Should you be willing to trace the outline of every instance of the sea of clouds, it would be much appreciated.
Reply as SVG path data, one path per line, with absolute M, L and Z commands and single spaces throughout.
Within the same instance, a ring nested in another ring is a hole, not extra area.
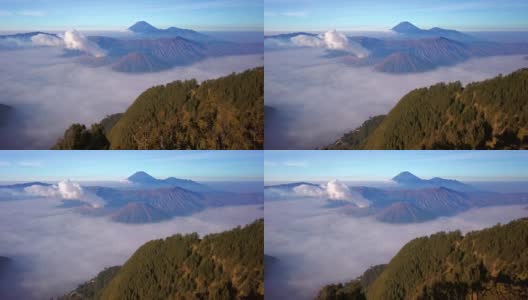
M 265 53 L 265 104 L 273 107 L 277 110 L 272 119 L 266 119 L 265 149 L 312 149 L 330 144 L 340 138 L 343 134 L 356 128 L 370 117 L 381 114 L 386 114 L 405 94 L 416 88 L 429 86 L 439 82 L 447 82 L 460 81 L 464 84 L 494 77 L 500 73 L 507 74 L 518 69 L 528 66 L 528 60 L 523 56 L 501 56 L 472 59 L 457 65 L 422 73 L 396 75 L 377 72 L 371 67 L 357 67 L 345 64 L 340 56 L 330 57 L 329 52 L 344 47 L 339 41 L 339 33 L 328 32 L 315 37 L 301 36 L 294 38 L 294 43 L 304 44 L 304 47 L 292 47 L 291 43 L 276 45 L 270 51 L 270 45 L 273 40 L 266 40 L 267 46 Z M 327 34 L 334 38 L 326 39 Z
M 265 281 L 266 299 L 313 299 L 320 288 L 327 284 L 350 281 L 360 275 L 370 266 L 389 262 L 403 245 L 414 238 L 442 231 L 460 230 L 466 232 L 492 226 L 500 222 L 505 223 L 515 219 L 528 216 L 528 210 L 522 206 L 501 206 L 476 209 L 465 212 L 453 217 L 444 217 L 423 223 L 398 225 L 378 222 L 371 217 L 353 217 L 335 209 L 325 207 L 320 198 L 304 197 L 296 199 L 279 201 L 267 201 L 265 205 L 265 254 L 275 257 L 278 261 L 267 268 Z M 268 194 L 265 200 L 270 200 Z
M 124 112 L 142 92 L 153 86 L 164 84 L 177 80 L 196 79 L 200 81 L 217 78 L 232 73 L 263 65 L 263 55 L 234 56 L 208 59 L 189 66 L 179 67 L 157 73 L 129 74 L 116 72 L 107 67 L 92 67 L 80 64 L 75 57 L 65 57 L 61 47 L 34 47 L 0 51 L 0 79 L 0 103 L 9 105 L 15 108 L 15 120 L 12 120 L 10 127 L 0 130 L 3 137 L 0 148 L 21 149 L 49 149 L 61 137 L 68 126 L 74 123 L 78 123 L 90 125 L 110 114 Z M 97 56 L 98 50 L 80 42 L 76 33 L 66 34 L 67 44 L 74 48 L 86 48 Z M 54 40 L 44 41 L 37 35 L 37 39 L 42 43 L 60 43 Z
M 0 200 L 0 255 L 12 258 L 13 264 L 0 282 L 0 293 L 2 300 L 21 299 L 48 299 L 62 295 L 95 276 L 106 267 L 123 264 L 136 249 L 149 240 L 163 238 L 179 233 L 197 232 L 201 235 L 228 230 L 239 225 L 248 224 L 263 216 L 262 205 L 224 207 L 209 209 L 191 216 L 174 218 L 165 222 L 146 224 L 125 224 L 113 222 L 106 217 L 96 217 L 79 214 L 75 208 L 64 208 L 63 202 L 77 199 L 93 205 L 96 200 L 77 184 L 69 181 L 63 181 L 49 187 L 32 186 L 25 189 L 26 198 L 18 197 L 12 201 Z

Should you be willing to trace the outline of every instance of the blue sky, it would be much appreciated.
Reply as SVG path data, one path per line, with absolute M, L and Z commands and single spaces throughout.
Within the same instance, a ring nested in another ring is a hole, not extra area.
M 503 30 L 528 30 L 528 1 L 524 0 L 413 0 L 404 0 L 400 1 L 388 0 L 265 0 L 265 15 L 264 19 L 265 31 L 327 30 L 331 29 L 346 30 L 387 30 L 401 21 L 409 21 L 420 27 L 429 28 L 436 26 L 468 31 Z
M 145 171 L 155 177 L 164 178 L 172 176 L 176 177 L 201 181 L 247 181 L 262 180 L 263 166 L 263 151 L 0 151 L 0 181 L 30 181 L 34 180 L 51 181 L 69 179 L 83 181 L 95 181 L 122 180 L 137 171 Z
M 323 181 L 334 179 L 346 181 L 383 181 L 391 178 L 403 171 L 409 171 L 422 178 L 442 177 L 467 181 L 528 181 L 528 151 L 266 151 L 264 158 L 265 182 Z
M 263 24 L 263 0 L 257 0 L 0 0 L 0 31 L 25 30 L 63 30 L 67 29 L 90 30 L 119 30 L 124 29 L 140 20 L 145 20 L 155 26 L 163 28 L 172 26 L 202 30 L 262 30 Z

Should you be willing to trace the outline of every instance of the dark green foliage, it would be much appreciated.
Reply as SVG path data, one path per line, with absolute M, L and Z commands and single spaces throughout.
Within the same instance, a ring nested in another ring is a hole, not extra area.
M 98 299 L 101 295 L 103 289 L 114 277 L 120 269 L 119 265 L 113 267 L 107 268 L 101 272 L 93 279 L 80 285 L 73 291 L 67 295 L 57 298 L 60 300 L 81 300 Z
M 162 86 L 153 87 L 144 92 L 128 109 L 108 135 L 112 149 L 262 149 L 264 130 L 263 88 L 264 80 L 263 68 L 257 68 L 238 74 L 234 74 L 214 80 L 205 81 L 199 85 L 196 80 L 178 81 Z
M 379 115 L 370 118 L 366 121 L 359 127 L 353 131 L 346 133 L 343 137 L 333 144 L 328 146 L 323 149 L 325 150 L 334 150 L 347 149 L 351 148 L 354 149 L 359 147 L 365 140 L 382 122 L 386 116 L 384 115 Z
M 262 67 L 212 80 L 208 80 L 198 84 L 196 80 L 176 81 L 163 86 L 152 87 L 141 94 L 124 114 L 109 115 L 99 123 L 92 125 L 92 130 L 87 130 L 82 124 L 73 124 L 65 133 L 63 138 L 52 149 L 138 149 L 142 150 L 155 149 L 263 149 L 264 138 L 264 72 Z
M 201 240 L 196 233 L 187 235 L 177 235 L 161 240 L 153 240 L 140 247 L 116 273 L 109 281 L 104 281 L 105 285 L 92 288 L 97 278 L 81 286 L 75 291 L 69 294 L 66 299 L 249 299 L 264 299 L 264 267 L 263 256 L 264 224 L 262 219 L 242 228 L 238 227 L 232 230 L 221 233 L 208 235 Z M 70 295 L 96 295 L 92 297 L 74 298 Z
M 388 264 L 382 264 L 378 265 L 372 266 L 368 269 L 360 276 L 359 281 L 361 282 L 362 290 L 365 294 L 367 292 L 369 288 L 372 284 L 379 276 L 384 270 L 387 265 Z
M 500 75 L 492 79 L 480 82 L 468 84 L 465 88 L 458 82 L 448 84 L 442 83 L 426 88 L 417 89 L 405 95 L 377 127 L 365 138 L 356 138 L 355 132 L 363 127 L 347 135 L 337 143 L 327 148 L 352 149 L 511 149 L 528 149 L 528 69 L 521 69 L 507 76 Z M 373 122 L 369 120 L 364 126 L 368 125 Z
M 124 113 L 118 113 L 110 115 L 106 116 L 102 121 L 101 119 L 100 125 L 103 126 L 103 131 L 105 135 L 107 135 L 115 125 L 119 121 L 123 114 Z
M 72 124 L 65 132 L 63 138 L 58 141 L 51 149 L 58 150 L 88 150 L 109 149 L 109 143 L 105 135 L 104 131 L 104 127 L 100 124 L 93 124 L 90 129 L 87 129 L 85 125 L 77 124 Z
M 331 284 L 326 286 L 321 289 L 316 299 L 319 300 L 362 300 L 366 299 L 366 295 L 367 291 L 370 286 L 383 271 L 386 265 L 383 264 L 381 265 L 372 266 L 359 277 L 356 279 L 344 284 L 340 283 L 338 284 Z
M 330 285 L 323 288 L 319 294 L 318 299 L 362 299 L 359 290 L 368 300 L 389 299 L 493 299 L 528 299 L 528 218 L 523 218 L 504 225 L 499 225 L 486 229 L 469 233 L 463 236 L 457 231 L 449 233 L 442 232 L 412 240 L 403 247 L 388 265 L 375 266 L 366 271 L 361 277 L 346 284 Z
M 491 228 L 470 233 L 463 237 L 460 232 L 444 233 L 438 233 L 428 237 L 419 238 L 407 243 L 393 259 L 368 290 L 368 299 L 466 299 L 471 296 L 481 299 L 526 299 L 528 292 L 528 219 L 521 219 L 505 225 L 498 225 Z
M 363 293 L 361 284 L 358 280 L 354 280 L 345 284 L 334 284 L 328 285 L 322 288 L 317 296 L 316 300 L 366 300 L 365 294 Z

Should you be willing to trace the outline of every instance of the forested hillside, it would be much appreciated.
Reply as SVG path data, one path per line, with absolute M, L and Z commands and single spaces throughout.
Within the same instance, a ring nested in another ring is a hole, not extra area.
M 446 84 L 440 83 L 427 88 L 416 89 L 404 96 L 387 116 L 379 116 L 368 120 L 359 128 L 348 134 L 325 149 L 524 149 L 528 148 L 528 69 L 521 69 L 507 76 L 500 75 L 492 79 L 469 84 L 464 88 L 460 82 Z
M 486 229 L 469 233 L 464 236 L 459 232 L 440 232 L 427 237 L 420 237 L 406 244 L 385 268 L 371 269 L 370 275 L 366 273 L 361 277 L 346 284 L 330 285 L 325 287 L 320 291 L 318 299 L 459 299 L 528 299 L 528 218 L 513 221 L 505 225 L 499 225 Z M 364 283 L 365 274 L 370 278 Z
M 71 126 L 53 148 L 58 149 L 222 149 L 262 149 L 264 138 L 264 69 L 260 67 L 213 80 L 207 80 L 198 85 L 197 80 L 177 81 L 161 86 L 152 87 L 140 95 L 124 114 L 109 116 L 99 124 L 95 124 L 89 129 L 79 123 Z
M 221 233 L 208 235 L 201 240 L 197 234 L 177 235 L 161 240 L 153 240 L 140 247 L 128 260 L 122 267 L 114 267 L 106 269 L 95 278 L 81 285 L 75 290 L 60 299 L 249 299 L 264 299 L 264 265 L 263 258 L 264 224 L 262 219 L 249 225 Z

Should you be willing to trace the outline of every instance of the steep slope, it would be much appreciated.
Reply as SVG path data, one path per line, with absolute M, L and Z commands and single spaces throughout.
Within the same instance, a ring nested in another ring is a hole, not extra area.
M 154 188 L 165 187 L 177 187 L 191 191 L 195 192 L 199 192 L 212 191 L 209 187 L 203 184 L 187 179 L 181 179 L 173 177 L 169 177 L 165 179 L 159 179 L 155 178 L 143 171 L 138 171 L 132 175 L 127 178 L 128 182 L 133 183 L 135 187 L 144 188 L 148 188 L 150 187 Z
M 383 264 L 373 266 L 368 269 L 358 278 L 344 284 L 341 283 L 337 284 L 331 284 L 324 287 L 320 290 L 316 299 L 317 300 L 365 300 L 366 296 L 365 295 L 368 289 L 371 285 L 383 271 L 387 265 Z
M 403 171 L 397 175 L 392 178 L 392 181 L 399 183 L 399 184 L 412 185 L 418 184 L 422 182 L 422 179 L 407 171 Z
M 362 286 L 359 278 L 344 286 L 341 284 L 324 287 L 321 291 L 318 299 L 367 299 L 371 300 L 388 299 L 526 299 L 528 295 L 528 235 L 528 219 L 520 219 L 505 225 L 499 225 L 486 229 L 469 233 L 463 236 L 458 232 L 446 233 L 442 232 L 426 237 L 421 237 L 407 243 L 381 272 L 373 277 L 373 281 L 370 285 Z M 336 298 L 336 293 L 327 293 L 335 289 L 337 285 L 341 298 Z
M 177 81 L 166 85 L 152 88 L 143 93 L 128 109 L 108 135 L 112 149 L 261 149 L 263 145 L 263 68 L 257 68 L 239 74 L 235 74 L 214 80 L 208 80 L 199 85 L 193 80 L 183 82 Z
M 412 91 L 402 98 L 370 135 L 362 140 L 347 144 L 343 143 L 344 137 L 338 145 L 327 146 L 327 149 L 339 148 L 344 149 L 479 149 L 528 149 L 528 106 L 526 100 L 528 96 L 528 69 L 521 69 L 506 76 L 500 76 L 480 82 L 472 83 L 464 87 L 458 82 L 448 84 L 440 83 L 428 88 L 422 88 Z
M 157 182 L 157 179 L 147 173 L 143 171 L 139 171 L 137 172 L 136 172 L 127 178 L 128 181 L 134 183 L 147 184 L 151 184 Z
M 142 223 L 150 223 L 170 219 L 171 217 L 170 213 L 165 213 L 163 210 L 155 208 L 151 205 L 147 203 L 130 203 L 125 206 L 112 215 L 111 218 L 113 221 L 123 223 L 131 223 L 135 224 Z
M 165 64 L 148 54 L 137 52 L 132 52 L 122 57 L 116 62 L 112 66 L 112 70 L 118 71 L 132 73 L 148 72 L 157 71 L 170 68 L 170 65 Z
M 177 235 L 161 240 L 153 240 L 140 247 L 127 261 L 120 269 L 110 269 L 66 295 L 61 299 L 220 299 L 264 299 L 264 268 L 263 255 L 264 225 L 263 220 L 259 220 L 247 226 L 216 234 L 208 235 L 200 239 L 197 234 L 183 235 Z
M 393 27 L 392 30 L 409 38 L 419 38 L 442 37 L 447 38 L 459 41 L 473 41 L 477 40 L 473 36 L 454 30 L 435 27 L 427 30 L 418 28 L 410 22 L 404 21 Z
M 401 22 L 392 28 L 393 31 L 404 34 L 413 34 L 420 33 L 422 30 L 411 23 L 407 21 L 402 21 L 404 22 Z
M 456 180 L 437 177 L 432 178 L 428 180 L 422 179 L 407 171 L 403 171 L 391 179 L 395 182 L 402 186 L 408 188 L 427 188 L 442 187 L 461 192 L 468 191 L 473 191 L 476 189 L 469 185 Z
M 471 49 L 465 44 L 445 38 L 441 37 L 440 38 L 403 41 L 393 41 L 394 47 L 399 49 L 392 54 L 384 58 L 382 61 L 375 65 L 375 70 L 388 73 L 411 73 L 428 71 L 440 66 L 449 66 L 469 59 L 472 55 Z
M 130 31 L 142 36 L 153 37 L 163 37 L 178 36 L 183 38 L 197 41 L 201 41 L 210 40 L 211 38 L 204 34 L 189 29 L 185 29 L 174 27 L 170 27 L 166 29 L 159 29 L 153 26 L 145 21 L 139 21 L 133 25 L 128 28 Z
M 372 189 L 368 190 L 358 190 L 362 195 L 372 203 L 371 211 L 378 221 L 390 223 L 408 223 L 421 222 L 434 219 L 441 216 L 450 216 L 468 210 L 469 208 L 479 206 L 470 195 L 441 187 L 442 188 L 432 188 L 390 191 L 380 190 L 376 192 Z M 494 201 L 496 206 L 502 199 L 499 194 Z
M 385 208 L 375 215 L 376 219 L 379 221 L 389 223 L 413 223 L 427 221 L 435 218 L 435 215 L 433 213 L 423 209 L 412 203 L 406 202 L 397 202 Z
M 105 210 L 111 212 L 111 217 L 113 221 L 128 223 L 145 223 L 161 221 L 176 216 L 181 216 L 190 215 L 204 209 L 208 206 L 209 202 L 203 195 L 196 193 L 177 187 L 166 188 L 135 190 L 118 190 L 110 188 L 88 188 L 92 191 L 106 202 Z
M 341 138 L 332 144 L 323 148 L 323 150 L 336 150 L 359 147 L 363 142 L 381 123 L 384 119 L 386 115 L 378 115 L 370 118 L 366 121 L 359 127 L 351 132 L 347 133 Z
M 149 89 L 140 95 L 124 114 L 117 114 L 107 117 L 100 123 L 95 123 L 88 129 L 85 125 L 73 124 L 65 132 L 63 136 L 52 149 L 68 150 L 79 149 L 189 149 L 262 149 L 264 141 L 264 88 L 264 69 L 260 67 L 213 80 L 208 80 L 198 84 L 196 80 L 176 81 L 163 86 L 157 86 Z

